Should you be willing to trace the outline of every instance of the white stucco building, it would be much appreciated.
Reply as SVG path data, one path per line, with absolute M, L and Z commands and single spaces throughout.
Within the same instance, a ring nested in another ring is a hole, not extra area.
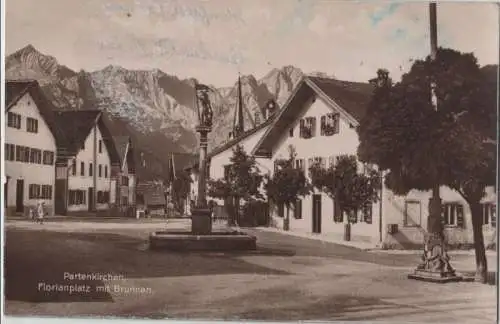
M 39 200 L 45 202 L 45 208 L 48 215 L 52 215 L 54 211 L 55 163 L 55 154 L 57 149 L 56 134 L 57 130 L 53 117 L 51 104 L 44 96 L 37 81 L 12 81 L 6 80 L 5 99 L 5 168 L 4 199 L 7 215 L 20 214 L 27 214 L 30 207 L 34 207 Z
M 79 111 L 58 111 L 55 116 L 63 137 L 57 152 L 56 175 L 56 213 L 63 214 L 78 212 L 92 212 L 109 209 L 112 196 L 116 198 L 116 187 L 111 185 L 111 168 L 120 168 L 120 161 L 109 131 L 101 118 L 103 112 L 95 110 L 81 110 Z
M 309 174 L 308 169 L 317 160 L 326 167 L 335 162 L 337 157 L 344 154 L 357 155 L 359 140 L 356 129 L 366 110 L 371 97 L 372 89 L 371 85 L 364 83 L 347 82 L 320 77 L 306 76 L 300 81 L 283 107 L 269 125 L 249 132 L 247 136 L 243 136 L 210 153 L 210 176 L 215 179 L 224 177 L 224 166 L 228 164 L 234 147 L 238 144 L 242 145 L 247 152 L 255 156 L 262 173 L 273 174 L 275 160 L 289 157 L 289 147 L 293 146 L 297 154 L 295 165 Z M 380 191 L 381 199 L 357 214 L 357 222 L 351 226 L 351 240 L 364 242 L 396 248 L 407 248 L 421 245 L 427 224 L 429 192 L 412 191 L 406 196 L 396 196 L 383 185 Z M 290 231 L 321 234 L 343 239 L 347 217 L 340 212 L 331 198 L 315 189 L 314 193 L 298 201 L 290 214 Z M 443 207 L 443 220 L 448 243 L 452 245 L 465 245 L 472 244 L 472 233 L 471 214 L 467 204 L 460 195 L 449 188 L 442 187 L 441 192 Z M 483 200 L 485 244 L 493 240 L 496 226 L 496 197 L 492 188 L 488 188 L 488 193 Z M 271 225 L 282 229 L 285 210 L 271 205 Z M 363 173 L 364 166 L 360 162 L 359 169 Z

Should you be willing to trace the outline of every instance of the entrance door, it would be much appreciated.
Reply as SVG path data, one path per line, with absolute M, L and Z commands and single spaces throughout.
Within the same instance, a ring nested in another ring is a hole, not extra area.
M 89 189 L 88 187 L 88 199 L 89 203 L 88 205 L 89 211 L 93 211 L 95 210 L 94 205 L 94 190 L 91 186 Z
M 315 233 L 321 233 L 321 195 L 314 194 L 312 198 L 312 232 Z
M 17 180 L 16 189 L 16 213 L 23 213 L 24 211 L 24 180 L 20 179 Z

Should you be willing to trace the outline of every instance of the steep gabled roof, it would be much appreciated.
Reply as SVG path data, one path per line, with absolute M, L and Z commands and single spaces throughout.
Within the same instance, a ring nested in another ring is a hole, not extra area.
M 284 106 L 260 140 L 252 152 L 253 155 L 267 155 L 270 148 L 282 135 L 286 128 L 295 121 L 301 110 L 304 104 L 310 100 L 315 96 L 325 102 L 325 104 L 336 111 L 352 125 L 357 126 L 364 115 L 368 106 L 371 96 L 373 88 L 370 84 L 344 81 L 328 78 L 313 76 L 304 76 L 292 92 Z
M 268 126 L 272 123 L 275 118 L 277 114 L 276 114 L 257 126 L 251 129 L 246 131 L 237 137 L 236 137 L 221 145 L 211 151 L 207 154 L 207 159 L 209 159 L 214 156 L 220 153 L 225 151 L 254 134 L 260 130 Z
M 100 131 L 109 154 L 112 163 L 120 163 L 119 156 L 110 133 L 108 129 L 101 118 L 102 112 L 98 110 L 80 110 L 76 111 L 56 111 L 55 114 L 56 121 L 61 130 L 61 134 L 64 138 L 64 145 L 58 146 L 58 157 L 63 158 L 74 156 L 81 150 L 86 139 L 95 125 L 98 125 Z
M 131 144 L 131 138 L 128 136 L 112 136 L 113 142 L 115 146 L 120 164 L 122 170 L 126 161 L 129 162 L 133 161 L 133 156 L 132 158 L 128 157 L 130 156 Z M 134 167 L 129 165 L 129 169 Z
M 55 109 L 51 102 L 46 98 L 39 84 L 36 80 L 5 80 L 5 111 L 8 112 L 25 94 L 29 93 L 38 108 L 40 114 L 48 126 L 56 140 L 57 146 L 62 145 L 64 141 L 64 137 L 61 136 L 61 131 L 56 122 L 53 110 Z

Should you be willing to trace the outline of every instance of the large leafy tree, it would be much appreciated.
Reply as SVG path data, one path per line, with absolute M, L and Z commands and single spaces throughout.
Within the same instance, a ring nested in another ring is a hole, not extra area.
M 360 141 L 358 156 L 362 161 L 377 164 L 381 170 L 387 170 L 385 181 L 387 186 L 397 194 L 406 195 L 411 189 L 430 190 L 435 185 L 446 185 L 457 191 L 467 202 L 471 209 L 477 268 L 476 277 L 484 283 L 487 279 L 487 267 L 482 229 L 482 214 L 480 202 L 484 195 L 486 187 L 495 183 L 495 146 L 493 140 L 496 136 L 496 82 L 479 68 L 476 58 L 471 54 L 466 54 L 450 49 L 439 48 L 435 62 L 428 57 L 424 60 L 417 60 L 399 82 L 394 84 L 385 70 L 379 70 L 376 78 L 371 80 L 375 87 L 374 93 L 367 113 L 358 129 Z M 430 90 L 432 81 L 436 85 L 437 110 L 432 106 Z
M 284 221 L 284 230 L 289 230 L 290 217 L 289 212 L 299 197 L 303 197 L 310 193 L 310 186 L 305 175 L 303 170 L 295 167 L 296 152 L 291 145 L 288 150 L 290 154 L 288 159 L 284 159 L 276 160 L 275 172 L 273 173 L 272 177 L 266 175 L 266 180 L 264 186 L 268 199 L 278 205 L 283 205 L 287 207 L 287 211 Z
M 233 225 L 236 218 L 240 210 L 240 204 L 242 200 L 248 201 L 263 198 L 262 194 L 260 190 L 263 178 L 256 164 L 255 158 L 247 154 L 241 145 L 237 145 L 234 149 L 224 178 L 215 180 L 211 179 L 208 182 L 208 195 L 215 198 L 225 199 L 230 198 L 231 202 L 229 208 L 229 224 Z
M 349 223 L 354 222 L 354 214 L 378 200 L 380 185 L 380 177 L 377 171 L 372 168 L 367 168 L 366 172 L 360 173 L 358 169 L 358 162 L 356 156 L 352 155 L 340 155 L 335 164 L 327 168 L 322 167 L 320 163 L 314 163 L 309 169 L 312 184 L 317 188 L 325 193 L 334 200 L 337 207 L 340 212 L 349 215 Z

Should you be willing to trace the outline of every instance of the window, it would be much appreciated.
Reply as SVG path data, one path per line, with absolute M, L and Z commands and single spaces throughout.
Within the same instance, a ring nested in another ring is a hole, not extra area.
M 126 196 L 122 196 L 122 205 L 128 205 L 128 197 Z
M 295 162 L 295 166 L 296 168 L 301 170 L 305 172 L 305 166 L 304 159 L 296 159 Z
M 361 215 L 362 219 L 360 220 L 368 224 L 372 224 L 372 215 L 373 207 L 372 203 L 368 203 L 362 208 Z
M 224 168 L 224 179 L 227 180 L 229 179 L 230 173 L 230 165 L 225 165 Z
M 294 136 L 294 129 L 292 126 L 289 130 L 289 136 L 292 137 Z
M 89 175 L 89 176 L 93 176 L 93 163 L 89 163 L 89 173 L 88 171 Z
M 406 200 L 405 202 L 404 219 L 404 226 L 411 227 L 416 227 L 421 226 L 421 202 L 416 200 Z
M 9 112 L 8 113 L 8 122 L 7 120 L 8 127 L 19 129 L 21 128 L 21 115 L 15 113 Z
M 72 165 L 71 167 L 72 171 L 72 175 L 75 176 L 76 176 L 76 171 L 77 173 L 76 167 L 77 169 L 76 160 L 72 160 Z
M 102 166 L 100 163 L 98 166 L 98 177 L 102 177 Z
M 109 202 L 109 192 L 107 191 L 98 191 L 97 194 L 97 203 L 104 204 Z
M 81 205 L 86 203 L 86 192 L 83 190 L 70 190 L 69 193 L 69 204 L 72 205 Z
M 30 149 L 29 147 L 19 146 L 20 145 L 16 146 L 16 161 L 23 162 L 30 162 Z
M 30 151 L 30 155 L 29 162 L 32 163 L 41 164 L 42 151 L 38 149 L 31 148 L 29 151 Z
M 297 199 L 295 203 L 294 214 L 294 218 L 297 219 L 302 219 L 302 201 L 301 199 Z
M 129 185 L 128 176 L 122 176 L 122 186 L 127 186 Z
M 15 145 L 11 144 L 5 144 L 5 160 L 8 161 L 14 161 L 15 159 Z
M 53 165 L 54 163 L 54 152 L 50 151 L 43 151 L 43 164 L 48 165 Z
M 445 226 L 463 227 L 463 207 L 461 204 L 457 203 L 444 203 L 442 206 L 442 216 L 444 223 Z
M 38 120 L 30 117 L 29 118 L 28 116 L 26 125 L 27 127 L 27 131 L 33 133 L 38 133 Z
M 100 153 L 102 153 L 102 140 L 99 140 L 98 145 L 99 154 Z
M 328 161 L 328 167 L 331 168 L 335 166 L 337 161 L 338 161 L 338 157 L 334 155 L 335 156 L 330 156 L 328 159 L 329 163 Z
M 316 130 L 316 118 L 314 117 L 307 117 L 300 120 L 300 132 L 299 137 L 304 138 L 310 138 L 315 136 Z
M 278 204 L 278 217 L 283 218 L 284 216 L 284 207 L 285 207 L 283 203 L 279 203 L 281 204 Z
M 255 111 L 257 112 L 254 112 L 254 117 L 255 125 L 259 125 L 261 123 L 260 116 L 259 112 Z
M 496 207 L 494 203 L 484 203 L 480 205 L 482 205 L 483 225 L 487 225 L 491 223 L 491 226 L 495 227 L 496 225 Z
M 84 162 L 81 162 L 80 171 L 80 175 L 83 176 L 85 175 L 85 166 Z
M 41 186 L 37 184 L 30 184 L 29 187 L 29 199 L 36 199 L 41 198 L 41 192 L 40 190 Z
M 326 168 L 326 159 L 325 159 L 321 157 L 314 157 L 310 163 L 312 162 L 313 165 L 318 165 L 322 168 Z
M 42 197 L 40 198 L 45 199 L 52 199 L 52 186 L 50 185 L 42 185 L 41 187 Z
M 321 117 L 321 135 L 324 136 L 331 136 L 335 134 L 339 133 L 339 125 L 340 115 L 337 113 L 330 113 Z
M 108 167 L 109 166 L 105 165 L 104 172 L 104 177 L 107 178 L 108 176 Z

